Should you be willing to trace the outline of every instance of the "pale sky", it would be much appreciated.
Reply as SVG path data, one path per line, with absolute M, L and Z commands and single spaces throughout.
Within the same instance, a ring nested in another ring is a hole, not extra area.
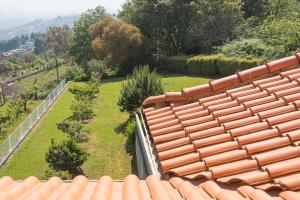
M 54 17 L 59 15 L 62 16 L 74 14 L 78 14 L 90 8 L 94 8 L 99 5 L 101 5 L 106 8 L 109 13 L 117 13 L 121 8 L 122 4 L 126 2 L 126 0 L 0 0 L 0 18 L 8 18 L 16 15 L 22 18 L 33 17 Z

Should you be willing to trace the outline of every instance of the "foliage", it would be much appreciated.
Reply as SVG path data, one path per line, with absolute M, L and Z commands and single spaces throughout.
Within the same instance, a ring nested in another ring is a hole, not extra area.
M 68 118 L 64 120 L 57 123 L 57 127 L 58 129 L 63 131 L 63 132 L 68 134 L 71 138 L 77 140 L 80 134 L 82 127 L 82 125 L 77 121 L 70 118 Z
M 76 65 L 71 66 L 67 71 L 66 73 L 66 77 L 67 81 L 77 80 L 81 81 L 83 76 L 84 76 L 84 74 L 82 68 L 75 64 Z
M 127 77 L 127 81 L 123 85 L 120 92 L 120 96 L 118 102 L 119 108 L 120 106 L 121 111 L 126 111 L 131 113 L 136 111 L 136 109 L 142 105 L 142 103 L 147 97 L 159 95 L 163 93 L 163 89 L 160 76 L 154 71 L 155 72 L 150 72 L 150 71 L 148 66 L 141 66 L 136 68 L 135 68 L 132 74 L 132 75 Z
M 6 113 L 2 111 L 0 111 L 0 134 L 2 134 L 2 129 L 5 128 L 8 123 L 9 123 L 10 119 L 9 115 Z
M 271 52 L 275 52 L 275 48 L 266 44 L 263 40 L 254 38 L 252 39 L 241 39 L 229 42 L 222 46 L 218 47 L 218 52 L 230 57 L 242 58 L 253 59 L 257 58 L 266 59 L 272 57 Z
M 136 130 L 136 122 L 135 115 L 131 115 L 126 123 L 125 132 L 126 136 L 130 136 L 135 134 Z
M 47 180 L 53 177 L 58 177 L 63 180 L 71 180 L 73 178 L 72 173 L 71 175 L 69 171 L 55 170 L 54 170 L 50 168 L 49 169 L 45 171 L 45 175 L 43 177 L 44 180 Z
M 71 93 L 75 95 L 76 100 L 86 99 L 90 100 L 94 98 L 95 94 L 97 94 L 99 91 L 98 87 L 95 86 L 91 84 L 81 84 L 79 85 L 75 85 L 70 87 L 69 90 Z
M 182 56 L 175 56 L 167 57 L 164 62 L 164 67 L 166 67 L 168 71 L 172 72 L 181 73 L 187 73 L 187 61 L 190 57 L 191 56 L 186 56 L 180 55 Z
M 187 65 L 188 73 L 191 74 L 197 74 L 214 76 L 215 75 L 218 73 L 218 69 L 216 63 L 220 56 L 216 55 L 211 55 L 209 56 L 196 56 L 191 58 L 187 60 Z
M 73 111 L 73 115 L 72 117 L 76 120 L 83 122 L 84 122 L 91 119 L 93 117 L 93 113 L 92 104 L 90 100 L 86 99 L 82 99 L 80 100 L 76 100 L 72 103 L 71 107 L 72 113 Z
M 67 52 L 69 48 L 69 43 L 70 29 L 67 27 L 69 26 L 64 26 L 60 27 L 49 27 L 49 28 L 46 34 L 46 41 L 48 49 L 51 49 L 56 57 L 60 56 L 63 54 L 67 53 Z
M 131 72 L 132 68 L 137 64 L 139 64 L 141 58 L 141 54 L 143 46 L 143 37 L 139 29 L 132 25 L 126 23 L 120 20 L 114 19 L 111 17 L 104 17 L 101 21 L 92 25 L 89 30 L 90 36 L 92 39 L 92 47 L 94 52 L 97 57 L 103 60 L 106 64 L 115 68 L 120 67 L 126 72 Z
M 45 50 L 45 45 L 46 45 L 44 40 L 40 38 L 36 38 L 34 41 L 34 47 L 35 45 L 34 51 L 36 55 L 38 55 L 44 52 Z
M 0 62 L 0 73 L 5 73 L 11 71 L 13 71 L 15 66 L 14 65 L 14 64 L 8 61 L 4 61 Z
M 12 121 L 16 119 L 23 111 L 23 103 L 21 99 L 16 97 L 11 99 L 7 102 L 7 114 L 9 117 L 10 121 Z
M 235 73 L 239 70 L 245 70 L 250 68 L 255 67 L 261 64 L 261 60 L 255 60 L 243 59 L 224 57 L 219 57 L 216 62 L 217 68 L 219 72 L 222 76 L 226 76 L 231 75 Z
M 58 170 L 67 171 L 72 174 L 75 174 L 81 171 L 81 167 L 87 159 L 88 155 L 89 154 L 74 141 L 75 140 L 70 139 L 66 140 L 61 143 L 56 143 L 52 138 L 51 145 L 48 151 L 45 156 L 46 162 L 48 163 L 49 167 L 56 171 Z
M 87 68 L 88 66 L 87 72 L 89 77 L 92 77 L 98 80 L 99 82 L 102 78 L 104 79 L 108 77 L 110 72 L 109 68 L 104 64 L 105 63 L 99 60 L 93 59 L 87 63 Z
M 31 63 L 36 59 L 36 55 L 32 52 L 28 52 L 24 54 L 23 53 L 22 57 L 26 63 Z
M 200 52 L 207 52 L 211 51 L 213 46 L 222 44 L 227 40 L 236 37 L 235 30 L 243 20 L 242 5 L 240 0 L 183 0 L 154 1 L 150 0 L 133 0 L 125 3 L 119 16 L 126 21 L 135 25 L 141 30 L 142 34 L 149 38 L 151 53 L 156 55 L 159 59 L 163 56 Z
M 79 19 L 74 23 L 73 32 L 71 37 L 71 41 L 70 54 L 74 57 L 76 62 L 81 65 L 85 68 L 88 61 L 93 58 L 93 53 L 91 45 L 91 41 L 89 35 L 88 29 L 89 29 L 91 25 L 97 22 L 103 18 L 103 16 L 106 16 L 107 14 L 106 10 L 103 7 L 99 6 L 97 7 L 89 10 L 81 15 Z

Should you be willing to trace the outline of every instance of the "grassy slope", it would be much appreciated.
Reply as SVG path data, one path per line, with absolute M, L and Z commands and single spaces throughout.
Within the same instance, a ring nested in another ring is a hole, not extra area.
M 92 122 L 85 126 L 84 130 L 90 133 L 84 134 L 87 138 L 81 144 L 86 148 L 90 154 L 88 161 L 84 164 L 83 168 L 87 176 L 91 179 L 96 179 L 103 175 L 109 175 L 116 179 L 121 179 L 130 173 L 135 173 L 135 162 L 131 154 L 132 150 L 132 142 L 122 135 L 122 126 L 128 118 L 128 114 L 120 112 L 116 104 L 121 86 L 123 82 L 122 79 L 113 79 L 102 84 L 99 95 L 94 104 L 96 115 Z M 0 171 L 0 176 L 9 175 L 16 179 L 23 179 L 31 175 L 42 177 L 47 166 L 44 160 L 44 155 L 48 148 L 51 138 L 64 139 L 65 137 L 61 132 L 57 130 L 55 126 L 56 122 L 69 116 L 70 115 L 69 106 L 72 100 L 71 94 L 67 91 L 60 98 L 52 109 L 47 114 L 17 151 L 11 159 Z M 163 81 L 166 91 L 177 91 L 181 88 L 202 84 L 208 81 L 204 78 L 183 76 L 179 75 L 166 75 Z

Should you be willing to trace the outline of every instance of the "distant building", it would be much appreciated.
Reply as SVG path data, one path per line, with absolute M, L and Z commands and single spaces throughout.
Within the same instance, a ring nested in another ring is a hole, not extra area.
M 3 58 L 4 57 L 8 57 L 16 55 L 21 55 L 29 51 L 32 51 L 34 48 L 34 42 L 28 41 L 26 42 L 18 47 L 19 48 L 15 49 L 2 53 Z

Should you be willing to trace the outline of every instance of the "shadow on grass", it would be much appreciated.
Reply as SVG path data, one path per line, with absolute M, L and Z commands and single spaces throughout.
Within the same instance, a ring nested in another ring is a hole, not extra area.
M 130 117 L 124 122 L 119 124 L 119 126 L 115 128 L 115 132 L 118 134 L 121 134 L 127 137 L 126 144 L 125 142 L 125 147 L 126 153 L 132 156 L 131 162 L 131 166 L 132 172 L 130 172 L 137 175 L 138 173 L 136 156 L 135 149 L 135 133 L 130 134 L 128 135 L 125 130 L 128 124 L 132 118 Z

